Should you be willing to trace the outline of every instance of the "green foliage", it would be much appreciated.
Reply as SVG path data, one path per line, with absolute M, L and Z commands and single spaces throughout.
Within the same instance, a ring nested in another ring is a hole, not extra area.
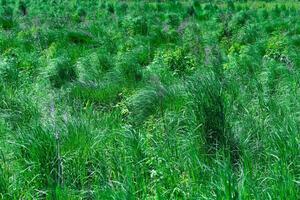
M 81 7 L 77 8 L 77 9 L 73 16 L 72 16 L 73 18 L 77 23 L 84 22 L 85 19 L 87 14 L 84 8 Z
M 48 76 L 51 83 L 55 88 L 58 88 L 69 82 L 76 80 L 77 76 L 75 68 L 69 60 L 64 58 L 59 58 L 57 59 L 52 61 L 52 62 L 49 67 L 49 72 Z
M 193 94 L 202 96 L 198 97 L 196 96 L 197 100 L 195 102 L 199 103 L 199 105 L 196 105 L 198 113 L 202 113 L 205 115 L 201 115 L 197 117 L 200 119 L 204 116 L 204 127 L 203 125 L 204 130 L 207 135 L 208 144 L 212 147 L 217 146 L 225 140 L 224 136 L 225 120 L 225 114 L 221 91 L 218 85 L 218 81 L 212 78 L 208 77 L 209 78 L 205 78 L 195 85 L 190 87 L 197 91 L 192 91 Z
M 141 53 L 137 51 L 134 51 L 126 53 L 127 56 L 125 57 L 122 56 L 118 58 L 117 63 L 116 61 L 117 69 L 117 73 L 121 74 L 123 76 L 122 78 L 129 84 L 141 81 L 143 76 L 142 73 L 141 67 L 139 63 L 139 59 L 138 54 Z
M 37 179 L 34 180 L 36 188 L 40 189 L 46 186 L 50 187 L 55 184 L 56 178 L 56 174 L 57 167 L 55 167 L 57 158 L 56 158 L 55 140 L 55 136 L 49 132 L 41 128 L 43 127 L 35 127 L 29 130 L 25 130 L 18 135 L 16 139 L 21 144 L 19 147 L 17 146 L 18 151 L 17 152 L 17 158 L 22 158 L 23 162 L 22 164 L 25 169 L 31 168 L 30 172 L 33 176 L 38 175 Z M 28 182 L 32 177 L 28 176 Z
M 122 85 L 112 82 L 105 82 L 98 85 L 92 85 L 78 84 L 74 86 L 71 90 L 70 95 L 71 98 L 78 99 L 86 103 L 93 103 L 101 105 L 102 104 L 108 104 L 113 103 L 119 99 L 122 91 Z
M 13 13 L 13 9 L 9 6 L 5 5 L 1 8 L 0 13 L 0 25 L 1 25 L 3 29 L 8 30 L 12 28 L 13 28 L 14 24 Z
M 191 55 L 190 55 L 182 48 L 175 48 L 177 49 L 172 49 L 163 54 L 163 58 L 166 65 L 176 74 L 177 74 L 181 76 L 185 74 L 188 74 L 195 70 L 196 66 L 196 62 L 195 58 Z
M 110 70 L 114 67 L 113 60 L 109 57 L 111 57 L 111 55 L 104 51 L 101 50 L 97 52 L 94 52 L 85 57 L 79 58 L 76 64 L 76 68 L 78 76 L 79 81 L 84 82 L 93 82 L 91 81 L 97 82 L 103 78 L 104 74 Z
M 20 72 L 15 63 L 13 60 L 3 59 L 1 63 L 0 64 L 0 73 L 1 81 L 3 85 L 8 85 L 12 86 L 18 84 L 20 73 Z
M 71 31 L 67 33 L 67 38 L 69 42 L 77 44 L 84 44 L 89 43 L 92 39 L 92 37 L 88 34 L 84 32 L 78 31 Z
M 152 1 L 74 0 L 46 1 L 1 0 L 0 13 L 0 199 L 205 199 L 300 199 L 299 176 L 300 172 L 299 145 L 299 102 L 300 30 L 299 3 L 293 0 L 285 1 L 197 1 L 162 0 Z
M 146 19 L 144 16 L 133 17 L 129 16 L 131 17 L 125 18 L 122 22 L 122 27 L 126 30 L 128 35 L 136 35 L 138 34 L 143 35 L 147 35 L 148 33 L 147 17 Z

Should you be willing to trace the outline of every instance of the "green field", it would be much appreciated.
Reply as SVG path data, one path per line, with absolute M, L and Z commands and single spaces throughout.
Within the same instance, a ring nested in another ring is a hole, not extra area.
M 111 200 L 174 200 L 300 200 L 300 1 L 293 0 L 279 1 L 262 1 L 146 0 L 117 1 L 107 0 L 0 0 L 0 199 L 9 200 L 43 199 L 48 200 Z

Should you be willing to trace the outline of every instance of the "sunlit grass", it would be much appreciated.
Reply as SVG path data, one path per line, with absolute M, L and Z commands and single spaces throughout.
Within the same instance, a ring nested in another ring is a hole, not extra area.
M 0 12 L 0 199 L 218 199 L 222 200 L 241 199 L 300 199 L 300 185 L 299 88 L 299 43 L 299 3 L 295 1 L 206 2 L 190 1 L 62 1 L 58 3 L 51 1 L 23 1 L 1 0 Z

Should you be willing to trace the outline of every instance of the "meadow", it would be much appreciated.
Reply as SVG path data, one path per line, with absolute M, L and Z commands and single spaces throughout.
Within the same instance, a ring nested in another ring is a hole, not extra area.
M 277 1 L 256 1 L 152 0 L 133 0 L 129 1 L 115 0 L 0 0 L 0 199 L 7 200 L 31 199 L 60 200 L 104 200 L 108 199 L 127 200 L 139 199 L 144 200 L 212 200 L 296 200 L 300 198 L 300 2 L 295 0 Z

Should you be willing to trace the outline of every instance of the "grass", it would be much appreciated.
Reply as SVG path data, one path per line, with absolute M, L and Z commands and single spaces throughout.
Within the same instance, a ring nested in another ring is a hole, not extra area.
M 242 199 L 287 199 L 296 200 L 300 198 L 300 186 L 299 87 L 299 33 L 299 3 L 295 1 L 213 1 L 201 2 L 196 0 L 182 1 L 60 1 L 21 1 L 2 0 L 0 11 L 0 199 L 185 199 L 216 199 L 225 200 Z

